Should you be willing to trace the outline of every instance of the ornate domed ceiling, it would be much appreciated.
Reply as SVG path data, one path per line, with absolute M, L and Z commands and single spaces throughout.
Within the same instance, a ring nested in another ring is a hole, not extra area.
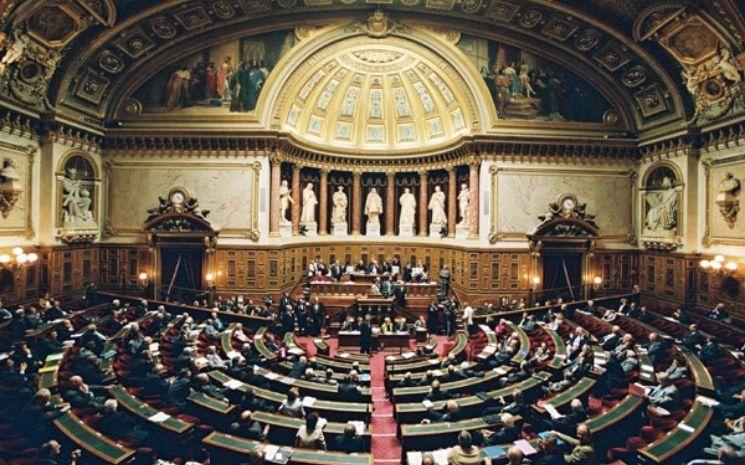
M 310 143 L 364 150 L 394 150 L 444 144 L 468 132 L 471 127 L 473 99 L 469 92 L 469 87 L 453 68 L 422 47 L 410 42 L 395 38 L 372 40 L 365 38 L 347 40 L 320 51 L 291 75 L 286 90 L 287 100 L 281 121 L 284 130 Z

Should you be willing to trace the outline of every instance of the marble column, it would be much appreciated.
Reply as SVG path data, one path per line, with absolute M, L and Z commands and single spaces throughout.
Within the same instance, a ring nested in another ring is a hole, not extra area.
M 280 157 L 275 156 L 270 159 L 271 167 L 270 207 L 270 236 L 279 236 L 279 221 L 280 205 L 279 192 L 281 181 L 281 165 L 282 161 Z
M 480 167 L 480 161 L 472 161 L 469 165 L 469 180 L 470 202 L 470 238 L 474 239 L 479 237 L 479 224 L 480 214 L 479 205 L 480 193 L 479 189 Z
M 388 236 L 392 236 L 395 235 L 395 205 L 397 201 L 395 198 L 395 172 L 389 172 L 385 174 L 387 178 L 386 185 L 386 193 L 384 209 L 385 213 L 386 232 L 384 233 Z
M 361 179 L 362 173 L 360 172 L 352 172 L 353 179 L 352 200 L 353 201 L 352 208 L 352 235 L 360 235 L 361 231 L 362 201 Z
M 320 188 L 319 211 L 319 235 L 328 235 L 328 190 L 328 178 L 329 170 L 325 168 L 320 170 L 320 183 L 319 190 Z
M 458 190 L 456 172 L 456 167 L 450 167 L 448 170 L 448 202 L 447 206 L 448 228 L 448 237 L 455 237 L 458 212 L 457 205 L 457 196 Z
M 293 234 L 299 234 L 299 226 L 301 210 L 301 196 L 300 177 L 300 173 L 303 167 L 296 163 L 293 167 L 291 185 L 293 203 L 291 211 L 292 227 Z
M 425 169 L 418 172 L 420 178 L 419 205 L 419 219 L 418 236 L 428 236 L 428 173 Z

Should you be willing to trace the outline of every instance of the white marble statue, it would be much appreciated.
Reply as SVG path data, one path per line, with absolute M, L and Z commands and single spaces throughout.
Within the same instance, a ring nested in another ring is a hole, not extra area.
M 461 218 L 460 223 L 459 221 L 458 226 L 465 227 L 470 227 L 470 192 L 468 187 L 465 183 L 461 185 L 461 189 L 457 198 L 458 202 L 460 218 Z
M 63 194 L 63 201 L 62 205 L 63 211 L 63 218 L 65 223 L 77 223 L 93 221 L 91 207 L 92 201 L 90 191 L 84 186 L 83 181 L 78 178 L 77 169 L 70 167 L 67 171 L 62 180 Z
M 401 230 L 408 229 L 413 229 L 414 227 L 416 211 L 416 201 L 415 197 L 411 192 L 409 188 L 405 188 L 404 192 L 401 196 L 399 201 L 401 208 L 399 222 L 399 227 Z
M 331 221 L 332 225 L 345 224 L 347 220 L 347 213 L 348 199 L 343 186 L 338 186 L 337 191 L 333 194 L 332 199 L 333 206 L 332 208 Z
M 446 196 L 439 186 L 435 186 L 435 190 L 429 202 L 428 209 L 432 211 L 432 216 L 431 225 L 444 226 L 447 224 L 447 217 L 445 210 Z
M 365 206 L 365 213 L 368 218 L 367 223 L 373 225 L 379 225 L 380 223 L 379 217 L 383 212 L 383 206 L 382 199 L 377 192 L 376 188 L 372 188 L 368 194 L 366 199 Z
M 283 180 L 280 187 L 279 194 L 280 216 L 280 224 L 291 224 L 291 220 L 287 218 L 287 213 L 291 206 L 294 202 L 291 195 L 291 191 L 289 188 L 287 180 Z
M 661 190 L 648 192 L 646 196 L 648 207 L 646 218 L 646 228 L 650 231 L 662 231 L 673 230 L 677 224 L 677 192 L 669 177 L 663 177 Z
M 315 208 L 318 203 L 318 201 L 314 191 L 312 183 L 308 183 L 302 194 L 302 209 L 300 221 L 302 225 L 312 224 L 316 222 L 315 217 Z

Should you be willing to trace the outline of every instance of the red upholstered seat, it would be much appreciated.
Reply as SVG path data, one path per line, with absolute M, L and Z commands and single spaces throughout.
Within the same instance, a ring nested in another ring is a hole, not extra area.
M 641 428 L 640 433 L 641 436 L 646 443 L 650 443 L 654 441 L 658 437 L 663 433 L 651 425 L 646 425 Z

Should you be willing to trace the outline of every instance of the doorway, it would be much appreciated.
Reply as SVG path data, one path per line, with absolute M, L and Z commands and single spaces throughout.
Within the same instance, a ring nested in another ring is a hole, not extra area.
M 191 303 L 199 294 L 203 294 L 202 287 L 202 275 L 204 256 L 204 250 L 193 248 L 164 248 L 160 248 L 161 266 L 161 298 L 172 301 Z
M 543 291 L 546 298 L 556 298 L 561 297 L 565 300 L 575 300 L 581 297 L 583 288 L 582 273 L 583 253 L 542 253 L 543 267 Z

